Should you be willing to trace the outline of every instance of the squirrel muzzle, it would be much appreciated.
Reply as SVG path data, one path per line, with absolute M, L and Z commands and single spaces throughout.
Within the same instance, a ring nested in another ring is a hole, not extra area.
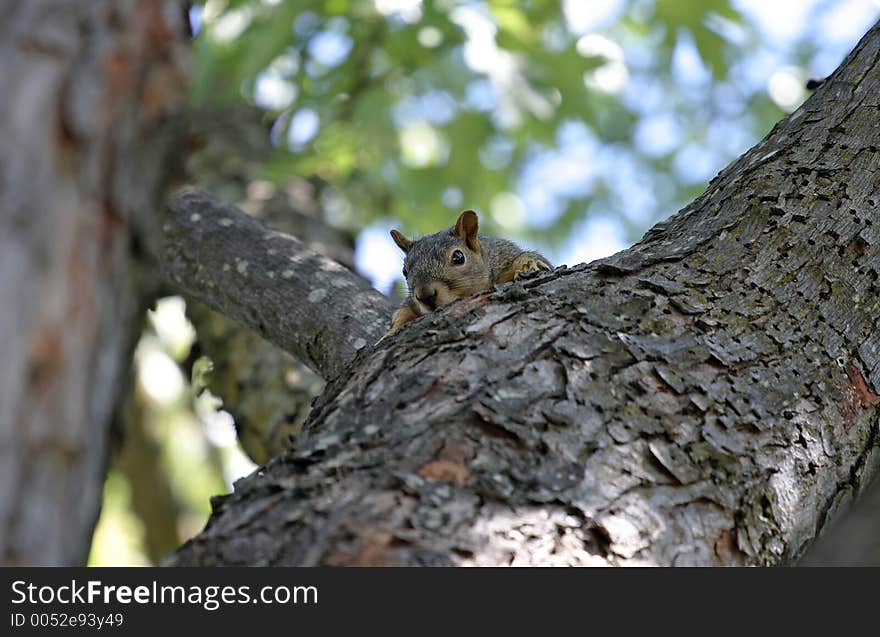
M 417 301 L 432 311 L 437 308 L 438 295 L 438 291 L 436 287 L 432 285 L 424 285 L 426 286 L 421 286 L 414 291 L 414 294 Z
M 413 292 L 413 297 L 425 312 L 430 312 L 458 298 L 458 296 L 453 295 L 446 284 L 442 282 L 434 280 L 414 287 Z

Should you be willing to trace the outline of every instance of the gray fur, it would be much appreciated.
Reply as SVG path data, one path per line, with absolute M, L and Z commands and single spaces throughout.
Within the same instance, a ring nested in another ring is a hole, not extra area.
M 410 290 L 435 280 L 449 284 L 454 282 L 444 275 L 448 251 L 454 247 L 461 249 L 469 260 L 477 259 L 484 264 L 490 279 L 495 282 L 502 272 L 509 267 L 514 258 L 525 252 L 533 254 L 545 261 L 548 260 L 536 252 L 524 251 L 512 241 L 484 234 L 477 234 L 482 249 L 480 256 L 468 249 L 452 228 L 426 235 L 414 241 L 405 257 L 404 266 L 407 271 L 406 279 Z

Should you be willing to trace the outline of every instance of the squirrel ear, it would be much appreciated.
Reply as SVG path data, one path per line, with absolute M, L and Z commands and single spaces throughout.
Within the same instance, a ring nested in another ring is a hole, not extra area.
M 391 229 L 390 233 L 394 241 L 397 245 L 404 253 L 408 253 L 411 247 L 413 242 L 404 236 L 402 233 L 395 229 Z
M 480 245 L 478 239 L 478 218 L 476 213 L 472 210 L 465 210 L 459 217 L 454 227 L 454 233 L 469 247 L 475 251 L 479 251 Z

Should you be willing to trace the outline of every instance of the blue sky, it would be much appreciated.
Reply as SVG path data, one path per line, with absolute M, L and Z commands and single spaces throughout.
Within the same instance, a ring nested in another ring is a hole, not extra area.
M 645 62 L 652 52 L 639 42 L 615 42 L 604 29 L 615 22 L 624 7 L 623 0 L 564 0 L 563 5 L 569 30 L 578 37 L 579 50 L 605 56 L 610 61 L 590 78 L 592 89 L 616 94 L 629 111 L 639 116 L 629 145 L 605 143 L 581 122 L 571 121 L 560 128 L 555 149 L 534 154 L 522 172 L 515 192 L 499 193 L 487 210 L 478 211 L 515 236 L 519 230 L 547 228 L 563 211 L 568 196 L 587 196 L 600 185 L 612 193 L 603 205 L 586 204 L 584 217 L 567 241 L 556 247 L 534 242 L 529 246 L 543 251 L 555 264 L 588 262 L 623 249 L 657 221 L 673 213 L 686 202 L 676 202 L 670 180 L 698 188 L 757 141 L 764 132 L 756 130 L 745 102 L 757 92 L 765 92 L 782 110 L 793 111 L 806 97 L 805 80 L 830 74 L 880 14 L 880 0 L 734 0 L 734 4 L 749 20 L 751 32 L 735 25 L 720 26 L 733 44 L 742 39 L 744 56 L 732 65 L 727 80 L 715 84 L 688 35 L 681 33 L 673 55 L 672 84 L 660 81 Z M 510 74 L 505 75 L 505 56 L 496 49 L 492 28 L 474 7 L 465 4 L 455 17 L 467 35 L 464 59 L 488 80 L 475 83 L 470 98 L 502 118 L 512 116 L 498 87 L 498 77 L 510 83 Z M 384 293 L 400 278 L 401 255 L 387 233 L 396 224 L 390 218 L 367 227 L 357 239 L 356 266 Z M 443 91 L 403 100 L 391 115 L 400 127 L 417 121 L 440 125 L 455 112 Z M 344 60 L 353 46 L 347 35 L 330 27 L 310 42 L 310 53 L 324 66 L 334 66 Z M 431 145 L 430 126 L 425 126 L 402 138 L 404 158 L 417 165 L 444 150 Z M 257 102 L 275 109 L 294 100 L 288 85 L 274 80 L 270 68 L 257 84 Z M 299 111 L 295 114 L 287 139 L 294 150 L 313 137 L 319 124 L 314 112 Z M 406 17 L 419 15 L 420 0 L 374 0 L 380 12 Z M 795 63 L 795 49 L 805 41 L 813 42 L 818 50 L 803 68 Z M 645 162 L 672 153 L 671 174 L 661 176 Z M 708 102 L 714 117 L 698 123 L 701 133 L 695 136 L 693 120 L 683 120 L 682 112 L 705 112 Z M 479 157 L 485 165 L 506 160 L 503 142 Z M 452 188 L 443 198 L 450 207 L 469 207 Z M 531 110 L 543 108 L 539 96 L 525 95 Z M 758 46 L 746 42 L 757 34 Z
M 673 67 L 677 88 L 685 97 L 690 91 L 703 96 L 707 90 L 715 91 L 722 116 L 709 123 L 705 143 L 686 143 L 684 127 L 672 109 L 663 110 L 665 87 L 632 71 L 620 93 L 625 105 L 641 114 L 632 141 L 637 152 L 651 158 L 678 148 L 673 165 L 674 176 L 684 183 L 703 184 L 759 139 L 739 118 L 744 110 L 740 96 L 764 89 L 784 110 L 793 110 L 806 96 L 803 85 L 809 77 L 824 77 L 833 71 L 871 24 L 880 17 L 880 0 L 736 0 L 736 5 L 761 37 L 761 44 L 736 64 L 726 85 L 714 87 L 695 47 L 686 41 L 676 48 Z M 557 264 L 586 262 L 615 253 L 631 244 L 622 219 L 642 233 L 656 221 L 676 211 L 675 202 L 664 198 L 664 185 L 650 182 L 656 177 L 639 165 L 636 153 L 603 143 L 585 127 L 574 121 L 559 133 L 558 148 L 534 158 L 524 171 L 513 203 L 488 211 L 505 227 L 524 221 L 537 229 L 550 223 L 561 212 L 562 197 L 569 193 L 588 192 L 601 179 L 612 190 L 615 209 L 593 210 L 576 227 L 575 232 L 560 249 L 534 244 Z M 384 293 L 400 276 L 401 255 L 387 233 L 394 223 L 390 220 L 368 226 L 357 240 L 356 265 Z M 622 0 L 572 1 L 564 2 L 569 29 L 578 34 L 598 33 L 618 16 Z M 805 38 L 817 42 L 818 52 L 804 69 L 793 64 L 794 47 Z M 639 55 L 622 47 L 625 59 Z M 406 106 L 418 110 L 418 102 Z M 409 0 L 399 0 L 405 5 L 414 4 Z

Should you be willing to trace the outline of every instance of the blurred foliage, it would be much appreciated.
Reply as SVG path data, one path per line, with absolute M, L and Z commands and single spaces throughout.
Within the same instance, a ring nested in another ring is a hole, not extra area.
M 185 305 L 181 297 L 167 297 L 158 301 L 154 310 L 148 312 L 147 325 L 137 346 L 134 359 L 134 381 L 116 423 L 123 444 L 114 451 L 104 489 L 102 512 L 94 535 L 88 564 L 92 566 L 157 564 L 181 542 L 201 530 L 210 512 L 210 496 L 230 491 L 232 482 L 255 468 L 238 447 L 231 416 L 217 409 L 219 400 L 208 392 L 197 392 L 187 377 L 186 368 L 195 334 L 185 315 Z
M 531 235 L 558 245 L 590 211 L 617 214 L 633 240 L 652 221 L 691 199 L 706 184 L 706 174 L 678 179 L 672 166 L 683 150 L 707 145 L 711 120 L 737 109 L 728 102 L 741 103 L 751 113 L 739 123 L 752 141 L 784 113 L 763 90 L 728 83 L 740 51 L 755 46 L 758 34 L 728 0 L 681 1 L 565 2 L 538 1 L 368 0 L 210 0 L 201 6 L 201 31 L 195 43 L 197 72 L 192 102 L 197 109 L 248 100 L 264 108 L 273 122 L 274 157 L 265 166 L 265 177 L 280 182 L 295 176 L 324 183 L 324 204 L 332 222 L 357 231 L 378 218 L 394 218 L 411 232 L 433 231 L 465 206 L 489 213 L 488 224 L 508 233 Z M 620 172 L 584 167 L 597 178 L 550 190 L 536 219 L 532 218 L 536 197 L 526 193 L 529 164 L 564 145 L 573 131 L 608 147 L 587 161 L 625 164 L 649 209 L 628 214 L 626 201 L 621 199 Z M 649 125 L 663 112 L 680 131 L 670 148 L 643 151 L 632 141 L 641 123 Z M 591 5 L 617 6 L 595 32 L 577 28 L 577 15 L 589 14 Z M 713 173 L 746 148 L 737 147 L 714 156 Z M 674 67 L 692 51 L 691 78 L 676 77 Z
M 805 79 L 829 73 L 880 12 L 869 0 L 813 0 L 775 5 L 754 0 L 281 0 L 207 0 L 193 4 L 195 67 L 191 104 L 202 151 L 190 155 L 191 180 L 277 224 L 270 205 L 301 210 L 319 226 L 322 218 L 352 237 L 373 226 L 385 236 L 391 223 L 413 234 L 433 231 L 449 223 L 462 208 L 476 208 L 487 231 L 522 237 L 557 260 L 597 258 L 637 239 L 649 226 L 699 195 L 710 178 L 803 101 Z M 89 564 L 148 564 L 158 562 L 172 538 L 185 539 L 200 529 L 209 513 L 209 496 L 229 489 L 232 481 L 253 469 L 235 443 L 234 425 L 209 392 L 197 395 L 197 388 L 238 381 L 221 359 L 215 372 L 189 359 L 194 336 L 179 299 L 161 300 L 145 331 L 135 361 L 137 380 L 124 425 L 128 446 L 117 455 L 106 482 L 103 513 L 94 538 Z M 378 262 L 387 245 L 372 243 L 367 261 Z M 600 218 L 616 231 L 601 235 L 590 223 Z M 313 240 L 328 249 L 340 243 L 317 235 Z M 236 373 L 258 375 L 247 360 Z M 332 256 L 348 264 L 350 248 Z M 309 239 L 299 226 L 293 233 Z

